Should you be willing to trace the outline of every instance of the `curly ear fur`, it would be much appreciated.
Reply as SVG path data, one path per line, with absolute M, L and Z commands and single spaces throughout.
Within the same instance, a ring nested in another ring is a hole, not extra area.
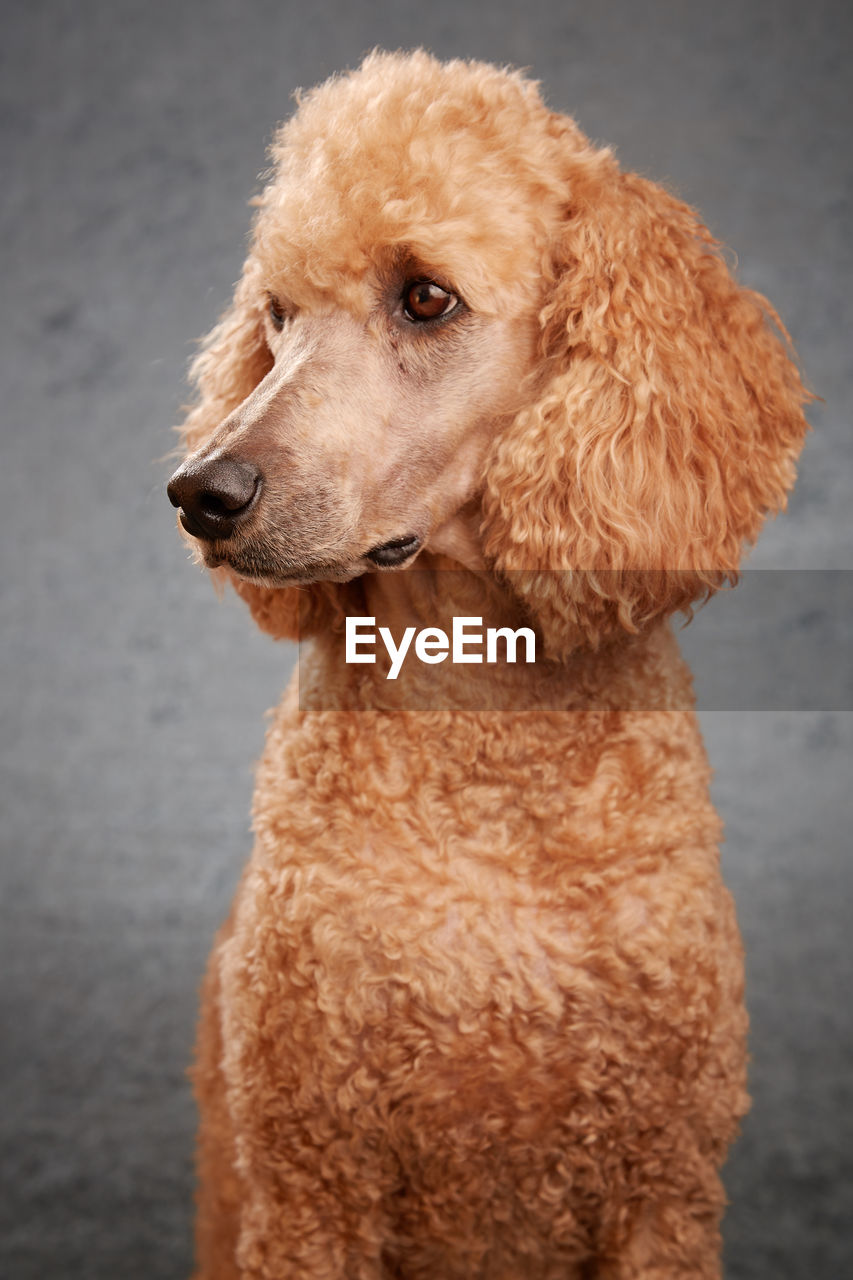
M 187 453 L 200 448 L 218 429 L 227 416 L 244 401 L 272 368 L 273 359 L 265 340 L 259 302 L 266 295 L 256 278 L 260 270 L 251 255 L 246 262 L 231 305 L 218 324 L 203 341 L 201 349 L 190 369 L 190 378 L 198 391 L 198 399 L 190 409 L 181 430 L 182 443 Z M 335 584 L 317 584 L 311 587 L 265 588 L 242 580 L 224 570 L 216 570 L 229 580 L 237 593 L 248 605 L 257 626 L 278 639 L 300 639 L 319 629 L 327 621 L 330 609 L 338 613 Z
M 554 292 L 541 313 L 543 352 L 555 369 L 539 402 L 523 411 L 498 442 L 486 475 L 484 506 L 485 551 L 522 597 L 542 630 L 547 650 L 558 657 L 582 642 L 597 645 L 620 628 L 639 631 L 655 616 L 685 608 L 735 576 L 743 545 L 754 539 L 766 514 L 783 508 L 806 429 L 801 405 L 810 398 L 784 345 L 788 335 L 765 299 L 735 284 L 711 235 L 688 206 L 636 174 L 620 174 L 609 152 L 598 152 L 593 161 L 576 157 L 568 183 L 570 206 L 548 269 Z

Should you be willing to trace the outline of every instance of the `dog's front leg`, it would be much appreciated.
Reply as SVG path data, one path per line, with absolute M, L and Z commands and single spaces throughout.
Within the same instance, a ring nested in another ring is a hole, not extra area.
M 333 1187 L 307 1176 L 305 1170 L 294 1168 L 287 1179 L 286 1199 L 282 1200 L 282 1180 L 272 1195 L 269 1186 L 257 1186 L 243 1207 L 240 1237 L 236 1255 L 240 1280 L 377 1280 L 385 1275 L 382 1260 L 382 1242 L 370 1212 L 356 1223 Z
M 221 950 L 230 930 L 226 925 L 212 954 L 204 984 L 194 1080 L 200 1112 L 195 1280 L 288 1280 L 304 1277 L 314 1280 L 377 1280 L 383 1274 L 381 1216 L 378 1202 L 384 1178 L 366 1138 L 333 1133 L 330 1117 L 319 1112 L 294 1115 L 285 1140 L 280 1133 L 281 1119 L 264 1118 L 260 1108 L 249 1126 L 244 1115 L 233 1116 L 234 1091 L 229 1092 L 223 1064 Z
M 660 1189 L 662 1198 L 641 1201 L 623 1220 L 618 1242 L 592 1273 L 596 1280 L 720 1280 L 721 1274 L 719 1225 L 725 1202 L 725 1195 L 715 1168 L 699 1158 L 682 1168 L 681 1186 L 676 1184 L 682 1154 L 671 1151 L 669 1159 L 669 1176 L 674 1184 Z
M 210 958 L 201 996 L 201 1008 L 196 1049 L 196 1062 L 192 1073 L 200 1116 L 200 1124 L 197 1142 L 197 1167 L 196 1268 L 192 1280 L 239 1280 L 236 1255 L 241 1205 L 245 1193 L 236 1166 L 236 1151 L 222 1068 L 221 989 L 219 949 L 230 931 L 230 922 L 224 926 Z
M 244 895 L 212 958 L 205 993 L 195 1081 L 202 1118 L 199 1151 L 198 1280 L 377 1280 L 386 1273 L 382 1253 L 387 1244 L 386 1210 L 400 1179 L 393 1160 L 379 1139 L 379 1121 L 361 1078 L 356 1043 L 343 1058 L 343 1041 L 334 1037 L 324 1044 L 326 1017 L 315 992 L 303 986 L 289 952 L 279 953 L 280 932 L 261 928 L 252 912 L 252 895 Z

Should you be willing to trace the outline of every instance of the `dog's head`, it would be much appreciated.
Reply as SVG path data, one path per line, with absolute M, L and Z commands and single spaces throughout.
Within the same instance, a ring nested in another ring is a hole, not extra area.
M 209 568 L 226 567 L 262 625 L 281 635 L 318 625 L 340 584 L 367 572 L 405 570 L 424 547 L 442 547 L 461 511 L 473 520 L 483 557 L 521 596 L 554 655 L 690 604 L 729 577 L 767 512 L 783 506 L 805 428 L 802 385 L 762 298 L 735 285 L 711 237 L 688 208 L 655 185 L 620 172 L 610 152 L 593 148 L 568 118 L 547 111 L 532 84 L 515 74 L 468 62 L 441 64 L 422 53 L 370 56 L 360 70 L 308 93 L 274 142 L 272 178 L 260 198 L 251 247 L 232 307 L 208 339 L 193 370 L 200 395 L 183 428 L 189 456 L 170 482 L 170 495 Z

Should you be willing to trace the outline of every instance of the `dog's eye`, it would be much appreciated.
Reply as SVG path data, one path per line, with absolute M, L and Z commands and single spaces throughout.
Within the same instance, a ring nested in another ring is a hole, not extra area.
M 417 280 L 406 285 L 403 292 L 403 310 L 408 319 L 418 322 L 432 320 L 446 315 L 458 305 L 459 300 L 457 296 L 430 280 Z
M 269 315 L 274 328 L 278 331 L 282 330 L 286 319 L 286 313 L 276 298 L 270 295 L 269 302 Z

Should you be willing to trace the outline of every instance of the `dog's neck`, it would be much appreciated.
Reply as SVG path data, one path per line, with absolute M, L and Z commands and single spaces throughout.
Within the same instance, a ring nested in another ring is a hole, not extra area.
M 411 569 L 401 572 L 367 574 L 341 593 L 347 618 L 360 618 L 359 661 L 348 661 L 345 627 L 329 630 L 304 646 L 300 664 L 300 701 L 305 709 L 467 710 L 480 711 L 686 709 L 692 705 L 690 681 L 669 626 L 664 622 L 643 636 L 630 636 L 597 651 L 580 649 L 565 662 L 546 661 L 537 635 L 535 662 L 528 662 L 525 636 L 518 637 L 515 662 L 507 662 L 502 641 L 497 662 L 488 662 L 485 645 L 467 644 L 465 652 L 481 654 L 482 661 L 453 662 L 452 640 L 454 619 L 467 619 L 469 633 L 486 635 L 487 629 L 535 630 L 513 593 L 490 572 L 459 567 L 459 562 L 426 550 Z M 415 639 L 425 629 L 448 636 L 448 652 L 442 661 L 428 664 L 417 657 Z M 383 627 L 398 649 L 409 632 L 406 651 L 392 679 L 394 660 L 379 631 Z

